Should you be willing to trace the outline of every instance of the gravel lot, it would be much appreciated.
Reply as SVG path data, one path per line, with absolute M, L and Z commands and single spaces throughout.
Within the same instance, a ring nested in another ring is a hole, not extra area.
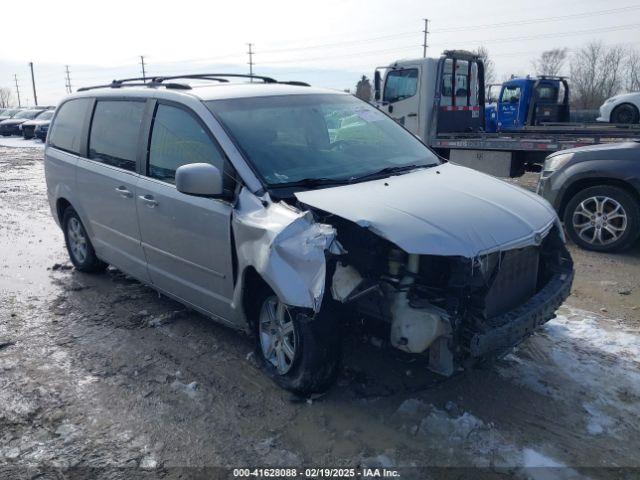
M 444 381 L 426 371 L 422 361 L 392 349 L 375 347 L 369 338 L 345 338 L 345 361 L 338 385 L 323 397 L 310 400 L 294 398 L 271 383 L 256 367 L 249 339 L 184 308 L 113 269 L 95 277 L 72 270 L 58 228 L 53 221 L 46 199 L 41 148 L 0 148 L 0 478 L 75 478 L 129 478 L 136 477 L 189 478 L 218 466 L 368 466 L 406 467 L 404 478 L 422 478 L 435 474 L 420 467 L 486 467 L 481 474 L 511 474 L 524 478 L 617 478 L 624 473 L 612 467 L 640 467 L 640 245 L 622 255 L 593 254 L 571 248 L 578 272 L 573 293 L 554 320 L 503 359 Z M 461 478 L 459 469 L 438 470 L 438 477 Z M 519 182 L 530 187 L 536 179 L 528 175 Z

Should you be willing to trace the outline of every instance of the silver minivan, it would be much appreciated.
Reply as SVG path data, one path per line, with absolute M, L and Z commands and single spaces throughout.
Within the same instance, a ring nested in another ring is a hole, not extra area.
M 573 266 L 557 216 L 545 199 L 489 176 L 442 160 L 398 123 L 352 95 L 264 77 L 250 77 L 251 83 L 229 82 L 230 75 L 212 74 L 123 81 L 83 90 L 64 99 L 56 111 L 45 147 L 45 170 L 51 211 L 64 233 L 71 261 L 80 272 L 102 272 L 109 264 L 211 318 L 252 334 L 262 367 L 283 387 L 301 394 L 324 391 L 338 374 L 342 334 L 354 324 L 371 326 L 386 333 L 389 345 L 409 353 L 427 356 L 430 370 L 447 376 L 476 361 L 503 353 L 550 319 L 569 294 L 573 277 Z

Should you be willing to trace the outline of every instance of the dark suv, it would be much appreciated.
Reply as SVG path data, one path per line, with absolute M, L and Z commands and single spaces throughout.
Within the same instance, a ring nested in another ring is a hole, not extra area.
M 634 141 L 625 143 L 605 144 L 560 151 L 547 157 L 538 187 L 538 193 L 551 203 L 564 221 L 565 227 L 569 236 L 576 244 L 585 249 L 605 252 L 622 250 L 631 246 L 640 237 L 640 141 Z

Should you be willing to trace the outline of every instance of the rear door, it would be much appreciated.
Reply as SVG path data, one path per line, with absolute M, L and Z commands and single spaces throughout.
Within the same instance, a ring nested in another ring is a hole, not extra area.
M 95 104 L 90 129 L 88 149 L 88 158 L 80 158 L 77 167 L 77 190 L 93 233 L 92 241 L 98 256 L 127 273 L 143 281 L 148 281 L 146 262 L 140 241 L 140 234 L 137 221 L 135 194 L 139 176 L 136 172 L 137 158 L 145 103 L 144 99 L 98 99 Z
M 152 283 L 160 289 L 222 320 L 233 318 L 230 305 L 233 291 L 231 234 L 231 223 L 232 204 L 227 200 L 198 197 L 181 193 L 175 187 L 175 172 L 179 166 L 192 163 L 211 163 L 226 175 L 228 191 L 232 189 L 232 181 L 226 157 L 206 127 L 193 111 L 177 104 L 159 101 L 155 109 L 152 120 L 147 159 L 146 172 L 137 185 L 137 196 L 138 214 L 142 243 L 148 262 L 148 270 Z
M 419 66 L 403 66 L 403 68 L 389 71 L 386 77 L 383 94 L 383 107 L 389 114 L 393 118 L 411 132 L 416 135 L 420 132 L 419 119 L 418 113 L 420 104 L 419 85 Z

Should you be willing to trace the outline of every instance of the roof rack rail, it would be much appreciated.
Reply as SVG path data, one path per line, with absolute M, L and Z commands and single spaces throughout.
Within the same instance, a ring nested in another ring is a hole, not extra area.
M 280 83 L 303 86 L 309 86 L 308 83 L 295 81 L 280 82 L 270 77 L 258 75 L 241 74 L 233 73 L 207 73 L 203 74 L 193 74 L 162 76 L 157 76 L 149 78 L 143 77 L 127 78 L 118 80 L 114 79 L 110 84 L 99 85 L 79 88 L 77 92 L 103 88 L 120 88 L 126 86 L 145 86 L 151 88 L 162 86 L 175 89 L 191 89 L 190 85 L 178 83 L 167 83 L 166 80 L 185 79 L 196 79 L 214 81 L 222 83 L 229 83 L 228 78 L 244 78 L 261 80 L 264 83 Z

